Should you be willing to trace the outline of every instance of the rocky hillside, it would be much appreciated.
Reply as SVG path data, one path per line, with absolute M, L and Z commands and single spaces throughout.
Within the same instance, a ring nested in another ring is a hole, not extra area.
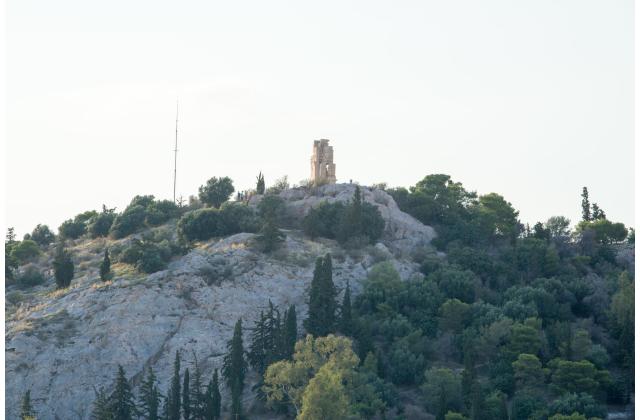
M 391 260 L 404 279 L 418 272 L 418 266 L 413 262 L 412 254 L 421 250 L 429 252 L 434 231 L 399 210 L 392 198 L 382 190 L 363 188 L 364 200 L 377 206 L 386 223 L 382 242 L 359 250 L 346 251 L 330 240 L 311 241 L 295 228 L 285 231 L 287 238 L 281 249 L 267 256 L 251 246 L 253 234 L 243 233 L 197 244 L 187 254 L 172 261 L 166 270 L 144 276 L 125 264 L 114 264 L 115 278 L 105 284 L 99 280 L 98 269 L 104 248 L 126 240 L 116 241 L 104 239 L 78 240 L 71 246 L 76 266 L 76 277 L 68 289 L 56 290 L 53 279 L 28 291 L 7 290 L 6 336 L 6 418 L 16 418 L 21 396 L 29 389 L 40 419 L 88 419 L 94 396 L 94 388 L 111 386 L 117 365 L 122 364 L 135 387 L 139 384 L 143 370 L 150 365 L 159 376 L 160 388 L 163 392 L 167 389 L 175 351 L 181 351 L 185 366 L 190 366 L 196 356 L 207 378 L 215 367 L 219 368 L 236 319 L 241 318 L 249 328 L 270 299 L 277 306 L 296 305 L 300 322 L 306 315 L 305 296 L 312 277 L 315 258 L 330 251 L 334 257 L 334 281 L 341 290 L 348 281 L 356 294 L 370 267 L 380 260 Z M 294 226 L 313 207 L 324 201 L 346 201 L 353 197 L 354 184 L 327 185 L 313 191 L 306 189 L 291 189 L 281 193 Z M 245 404 L 250 411 L 252 404 L 251 386 L 246 386 Z M 155 228 L 173 234 L 176 223 Z M 249 205 L 255 205 L 261 197 L 253 197 Z

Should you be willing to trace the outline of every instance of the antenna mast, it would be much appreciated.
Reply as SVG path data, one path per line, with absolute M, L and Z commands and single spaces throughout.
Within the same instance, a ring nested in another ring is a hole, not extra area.
M 177 154 L 178 148 L 177 150 L 178 134 L 178 97 L 176 100 L 176 128 L 175 135 L 174 158 L 174 171 L 173 194 L 173 200 L 175 204 L 176 198 L 176 187 L 177 165 Z

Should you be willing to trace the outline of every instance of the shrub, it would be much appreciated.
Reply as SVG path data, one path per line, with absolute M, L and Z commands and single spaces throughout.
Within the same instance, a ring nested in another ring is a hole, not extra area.
M 226 202 L 235 190 L 231 179 L 227 177 L 218 178 L 214 177 L 209 179 L 206 184 L 199 187 L 199 198 L 201 202 L 213 207 L 218 208 L 225 202 Z
M 107 209 L 103 204 L 103 209 L 101 213 L 96 215 L 91 221 L 88 227 L 88 230 L 91 237 L 94 238 L 107 236 L 116 217 L 115 209 Z
M 75 239 L 81 236 L 86 233 L 86 226 L 84 222 L 76 221 L 72 219 L 68 219 L 61 224 L 58 229 L 59 234 L 64 238 Z
M 205 240 L 210 238 L 216 236 L 219 231 L 218 226 L 220 219 L 220 212 L 215 209 L 201 209 L 186 213 L 178 222 L 178 233 L 180 237 L 187 241 L 201 240 Z
M 69 219 L 62 223 L 58 229 L 60 234 L 64 238 L 75 239 L 85 234 L 87 231 L 88 224 L 97 217 L 98 213 L 95 211 L 86 211 L 75 216 L 74 219 Z
M 270 187 L 266 190 L 266 194 L 277 195 L 282 192 L 290 188 L 290 185 L 288 181 L 288 177 L 286 175 L 276 180 L 275 179 L 274 185 Z
M 146 216 L 146 209 L 140 205 L 131 205 L 126 208 L 124 212 L 120 214 L 116 217 L 110 230 L 111 234 L 117 239 L 127 236 L 135 232 L 144 227 L 144 223 Z
M 151 226 L 157 226 L 162 224 L 169 220 L 178 216 L 180 212 L 180 210 L 174 202 L 169 200 L 161 200 L 159 201 L 154 201 L 146 207 L 147 212 L 146 219 L 146 223 Z
M 22 273 L 18 277 L 16 282 L 18 286 L 24 288 L 31 287 L 45 283 L 45 279 L 41 272 L 33 265 L 28 265 Z
M 303 221 L 303 229 L 305 233 L 313 238 L 320 236 L 331 239 L 336 239 L 344 246 L 348 248 L 358 248 L 373 243 L 381 237 L 384 231 L 385 223 L 377 208 L 373 205 L 362 201 L 358 188 L 353 201 L 345 205 L 339 202 L 333 203 L 322 203 L 318 207 L 311 209 Z
M 22 264 L 38 256 L 41 252 L 36 242 L 32 240 L 23 240 L 12 245 L 11 251 L 10 255 Z
M 31 234 L 31 239 L 37 243 L 42 246 L 46 246 L 55 241 L 55 235 L 51 231 L 47 225 L 38 224 L 34 229 Z
M 131 244 L 119 253 L 118 260 L 120 262 L 134 265 L 140 271 L 146 273 L 151 273 L 162 270 L 166 267 L 172 256 L 180 251 L 179 247 L 173 245 L 166 240 L 157 243 L 147 240 L 140 240 L 134 239 Z
M 206 240 L 216 236 L 222 236 L 229 235 L 241 232 L 255 232 L 257 229 L 257 219 L 252 209 L 243 204 L 229 203 L 222 206 L 220 210 L 210 208 L 197 210 L 186 213 L 178 222 L 178 233 L 182 239 L 187 241 L 202 240 Z
M 247 232 L 251 233 L 256 232 L 259 228 L 259 222 L 254 210 L 246 205 L 237 203 L 226 203 L 221 206 L 218 228 L 218 235 L 223 236 L 243 232 Z
M 57 248 L 55 257 L 53 263 L 55 277 L 58 288 L 64 288 L 69 286 L 74 275 L 74 264 L 69 253 L 64 248 L 62 243 L 60 243 Z

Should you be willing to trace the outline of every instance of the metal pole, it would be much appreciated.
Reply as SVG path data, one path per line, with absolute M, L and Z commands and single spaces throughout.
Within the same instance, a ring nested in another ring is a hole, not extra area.
M 173 200 L 175 204 L 176 196 L 176 188 L 177 166 L 177 154 L 178 148 L 177 150 L 178 132 L 178 97 L 176 100 L 176 126 L 175 135 L 174 158 L 174 172 L 173 195 Z

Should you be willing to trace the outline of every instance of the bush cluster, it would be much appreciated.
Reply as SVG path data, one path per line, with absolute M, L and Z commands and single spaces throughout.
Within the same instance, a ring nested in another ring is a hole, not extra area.
M 178 222 L 178 232 L 181 238 L 187 241 L 202 240 L 206 240 L 218 236 L 224 236 L 242 232 L 256 232 L 258 228 L 258 220 L 257 216 L 253 210 L 244 204 L 232 203 L 227 203 L 219 209 L 208 208 L 192 211 L 185 214 Z
M 142 229 L 148 226 L 157 226 L 179 215 L 180 211 L 176 204 L 168 200 L 164 200 L 156 201 L 151 194 L 146 196 L 136 196 L 120 215 L 118 215 L 113 222 L 110 231 L 112 236 L 117 239 L 125 237 Z
M 381 237 L 385 227 L 385 223 L 377 208 L 373 205 L 363 201 L 358 187 L 353 200 L 347 204 L 339 202 L 332 203 L 324 202 L 315 208 L 311 209 L 303 221 L 303 231 L 312 238 L 319 237 L 333 239 L 350 248 L 358 248 L 375 242 Z
M 172 256 L 181 253 L 182 249 L 175 244 L 170 242 L 166 239 L 159 242 L 155 242 L 148 239 L 139 240 L 134 238 L 131 243 L 117 254 L 118 261 L 124 263 L 134 265 L 140 271 L 146 273 L 151 273 L 162 270 L 166 267 Z

